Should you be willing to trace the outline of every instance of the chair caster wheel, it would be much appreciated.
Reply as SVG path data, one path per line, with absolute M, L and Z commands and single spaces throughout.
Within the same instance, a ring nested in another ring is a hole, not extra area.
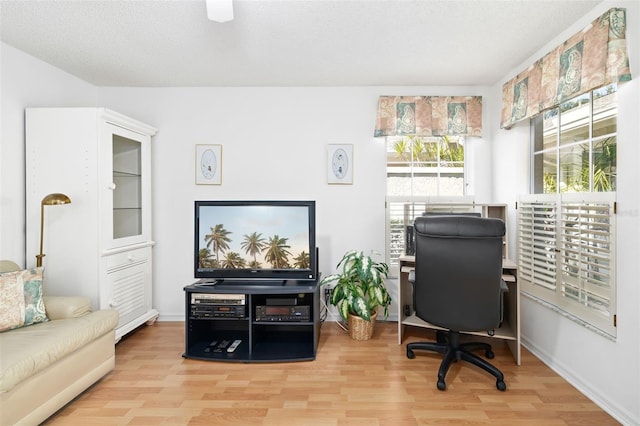
M 410 349 L 407 348 L 406 355 L 408 359 L 414 359 L 415 357 L 415 356 L 414 352 Z
M 498 390 L 502 391 L 506 391 L 506 385 L 504 381 L 498 380 L 496 382 L 496 386 Z
M 446 389 L 446 384 L 444 380 L 438 380 L 437 382 L 437 386 L 438 390 L 443 391 Z
M 494 359 L 495 355 L 492 351 L 493 350 L 486 350 L 485 354 L 486 358 L 490 359 Z

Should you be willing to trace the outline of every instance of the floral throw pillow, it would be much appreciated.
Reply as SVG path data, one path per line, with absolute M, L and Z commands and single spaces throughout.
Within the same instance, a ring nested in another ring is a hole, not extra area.
M 4 273 L 0 274 L 0 331 L 4 331 L 41 322 L 48 321 L 44 304 L 42 290 L 42 276 L 43 268 L 34 268 L 26 270 Z

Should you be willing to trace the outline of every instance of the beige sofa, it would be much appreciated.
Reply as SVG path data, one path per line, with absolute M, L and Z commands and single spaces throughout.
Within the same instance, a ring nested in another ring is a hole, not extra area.
M 118 313 L 113 310 L 91 311 L 90 299 L 82 297 L 45 297 L 44 301 L 49 321 L 0 333 L 0 425 L 37 425 L 53 414 L 78 395 L 113 369 L 115 362 L 115 328 L 118 322 Z

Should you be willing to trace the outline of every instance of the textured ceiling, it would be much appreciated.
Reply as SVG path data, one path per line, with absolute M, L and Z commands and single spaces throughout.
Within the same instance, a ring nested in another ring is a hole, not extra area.
M 91 1 L 87 0 L 60 1 L 2 0 L 0 4 L 1 34 L 2 41 L 91 83 L 102 86 L 316 86 L 425 85 L 491 85 L 598 4 L 599 0 L 350 0 L 234 0 L 234 21 L 221 24 L 207 20 L 204 0 Z

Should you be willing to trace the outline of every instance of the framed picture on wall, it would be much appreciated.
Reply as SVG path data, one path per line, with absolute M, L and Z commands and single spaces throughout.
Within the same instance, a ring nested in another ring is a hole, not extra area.
M 329 144 L 327 154 L 327 168 L 328 184 L 353 184 L 353 145 L 349 144 Z
M 196 147 L 196 158 L 195 162 L 196 184 L 201 185 L 221 185 L 221 157 L 222 145 L 210 144 L 198 144 Z

